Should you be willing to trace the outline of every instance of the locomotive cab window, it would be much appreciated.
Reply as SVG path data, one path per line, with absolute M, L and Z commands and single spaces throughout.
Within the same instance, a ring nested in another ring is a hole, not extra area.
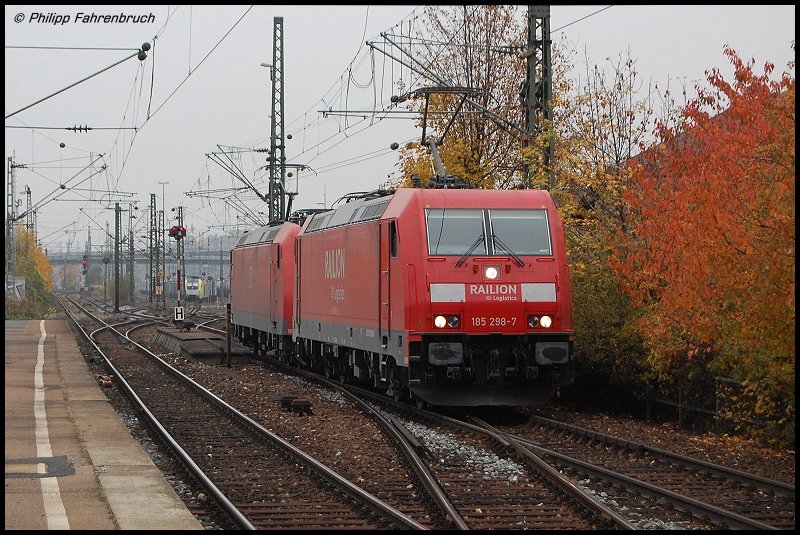
M 546 209 L 525 210 L 505 209 L 477 210 L 473 209 L 444 209 L 428 208 L 426 212 L 428 251 L 430 255 L 527 255 L 548 256 L 552 255 L 552 248 Z
M 518 255 L 552 255 L 550 235 L 546 209 L 532 210 L 500 210 L 494 209 L 489 211 L 492 231 L 494 239 L 494 254 L 499 255 L 512 252 Z
M 428 237 L 428 250 L 430 255 L 463 255 L 472 248 L 472 254 L 479 255 L 487 254 L 485 239 L 481 244 L 482 236 L 486 235 L 484 231 L 484 219 L 482 210 L 462 209 L 438 209 L 432 208 L 426 210 Z
M 398 250 L 398 239 L 396 221 L 392 220 L 390 223 L 390 253 L 392 258 L 397 258 Z

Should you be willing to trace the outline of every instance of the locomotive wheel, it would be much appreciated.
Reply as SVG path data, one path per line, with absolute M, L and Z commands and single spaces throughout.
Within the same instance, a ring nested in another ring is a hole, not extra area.
M 418 396 L 414 396 L 414 400 L 417 408 L 421 410 L 425 409 L 428 405 L 426 401 Z
M 399 402 L 407 398 L 408 394 L 407 390 L 398 383 L 400 382 L 393 382 L 389 389 L 387 389 L 387 393 L 394 401 Z
M 326 379 L 331 379 L 336 376 L 335 372 L 333 368 L 333 364 L 329 361 L 326 360 L 326 361 L 323 367 L 323 374 Z

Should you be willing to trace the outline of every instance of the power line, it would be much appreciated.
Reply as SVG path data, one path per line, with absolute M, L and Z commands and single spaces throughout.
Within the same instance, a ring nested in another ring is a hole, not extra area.
M 565 25 L 550 31 L 553 32 L 560 31 L 567 27 L 589 18 L 602 12 L 614 6 L 615 5 L 609 5 L 592 13 L 578 19 Z
M 65 127 L 43 126 L 36 126 L 6 125 L 5 128 L 20 129 L 45 130 L 63 130 L 79 132 L 83 131 L 86 132 L 93 130 L 137 130 L 137 127 L 99 127 L 79 126 Z
M 146 51 L 150 49 L 149 43 L 144 43 L 141 48 L 132 54 L 101 70 L 70 85 L 16 111 L 5 116 L 6 120 L 14 115 L 46 100 L 81 83 L 90 79 L 97 75 L 110 69 L 137 55 L 140 61 L 143 61 L 146 57 Z

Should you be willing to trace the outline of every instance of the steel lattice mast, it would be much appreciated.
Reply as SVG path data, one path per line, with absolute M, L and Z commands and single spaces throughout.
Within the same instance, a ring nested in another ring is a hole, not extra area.
M 284 118 L 284 65 L 283 42 L 283 17 L 274 17 L 273 62 L 270 68 L 272 84 L 271 123 L 271 132 L 270 153 L 268 158 L 270 174 L 268 198 L 269 221 L 284 220 L 285 203 L 285 159 Z
M 551 126 L 553 117 L 552 112 L 552 68 L 550 22 L 550 5 L 528 5 L 528 12 L 529 29 L 528 34 L 528 77 L 526 90 L 524 94 L 526 115 L 526 126 L 531 138 L 535 138 L 542 132 L 544 120 Z M 555 187 L 555 177 L 552 165 L 554 158 L 554 140 L 551 127 L 547 126 L 551 133 L 544 151 L 544 164 L 550 179 L 550 188 Z M 526 166 L 526 181 L 530 186 L 531 176 L 529 166 Z

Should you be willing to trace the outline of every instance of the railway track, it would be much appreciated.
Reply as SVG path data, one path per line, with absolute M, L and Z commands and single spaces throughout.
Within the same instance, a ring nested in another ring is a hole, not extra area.
M 582 461 L 566 436 L 582 436 L 579 430 L 555 426 L 531 417 L 528 428 L 509 426 L 494 430 L 480 421 L 465 422 L 444 418 L 401 404 L 387 410 L 388 399 L 367 392 L 355 394 L 377 407 L 377 413 L 367 417 L 368 410 L 351 399 L 343 399 L 330 387 L 319 387 L 306 380 L 282 376 L 276 389 L 274 381 L 281 374 L 255 364 L 229 370 L 163 355 L 188 375 L 194 375 L 219 397 L 228 399 L 252 418 L 308 452 L 352 482 L 374 493 L 425 527 L 436 529 L 607 529 L 611 527 L 657 529 L 669 526 L 688 529 L 719 529 L 747 527 L 761 529 L 794 527 L 794 491 L 763 487 L 755 491 L 757 502 L 746 494 L 732 494 L 718 486 L 700 486 L 700 482 L 726 477 L 708 467 L 693 466 L 690 459 L 659 460 L 659 475 L 651 475 L 654 452 L 645 452 L 644 446 L 632 444 L 627 450 L 620 450 L 621 440 L 596 436 L 571 439 L 590 446 L 616 460 L 619 465 L 611 468 L 599 453 Z M 276 409 L 284 397 L 312 399 L 314 418 L 304 418 Z M 699 500 L 680 486 L 669 487 L 664 481 L 692 481 L 686 474 L 694 474 Z M 407 452 L 401 460 L 403 447 L 421 455 L 424 469 L 415 468 Z M 404 447 L 385 428 L 388 424 L 411 441 Z M 547 481 L 561 472 L 570 476 L 566 484 Z M 549 447 L 544 444 L 544 425 L 552 429 Z M 756 486 L 752 482 L 731 483 L 740 490 Z M 587 512 L 588 501 L 602 505 L 599 511 Z M 144 328 L 138 331 L 143 344 L 151 337 Z M 740 507 L 724 507 L 725 495 Z M 786 498 L 763 498 L 790 491 Z M 788 505 L 779 511 L 774 504 L 782 500 Z M 713 505 L 712 495 L 721 497 L 720 505 Z M 386 479 L 385 474 L 400 474 L 404 477 Z M 429 487 L 443 489 L 439 498 Z M 741 507 L 741 503 L 754 503 L 753 507 Z
M 542 475 L 538 470 L 531 471 L 510 459 L 497 455 L 498 445 L 485 437 L 466 432 L 460 436 L 440 435 L 430 444 L 423 444 L 409 427 L 420 426 L 413 421 L 405 421 L 365 403 L 360 396 L 338 384 L 311 373 L 298 370 L 270 359 L 270 364 L 292 374 L 298 374 L 331 390 L 342 392 L 349 397 L 365 412 L 373 411 L 375 419 L 385 418 L 403 434 L 411 443 L 403 447 L 411 465 L 421 467 L 415 470 L 431 496 L 456 528 L 463 529 L 631 529 L 623 519 L 608 509 L 589 499 L 578 489 L 557 474 Z M 436 447 L 435 441 L 442 441 L 450 447 Z M 468 452 L 465 456 L 453 455 L 454 451 Z M 366 393 L 365 397 L 371 397 L 373 393 Z M 436 432 L 429 431 L 428 438 Z M 507 444 L 501 441 L 501 448 Z
M 303 376 L 332 390 L 341 391 L 352 399 L 365 411 L 373 411 L 375 418 L 384 418 L 401 432 L 413 450 L 409 452 L 415 465 L 422 465 L 425 475 L 420 474 L 420 479 L 429 481 L 437 488 L 429 492 L 451 518 L 458 519 L 453 523 L 460 529 L 498 530 L 503 529 L 628 529 L 632 528 L 620 516 L 587 498 L 568 481 L 556 474 L 543 475 L 537 470 L 530 470 L 502 452 L 503 441 L 496 443 L 489 437 L 469 431 L 442 431 L 430 428 L 416 419 L 394 414 L 383 407 L 382 398 L 358 389 L 349 389 L 313 374 L 301 372 Z M 284 368 L 287 372 L 298 373 L 294 368 Z
M 577 473 L 583 473 L 640 494 L 673 502 L 677 507 L 696 516 L 711 518 L 717 528 L 754 529 L 793 529 L 795 522 L 795 489 L 793 485 L 768 479 L 701 460 L 679 455 L 668 451 L 540 417 L 533 415 L 525 426 L 499 428 L 505 435 L 518 440 L 520 444 L 559 467 Z
M 794 529 L 794 486 L 655 448 L 544 419 L 532 417 L 526 433 L 517 426 L 502 426 L 498 430 L 479 419 L 464 415 L 456 418 L 422 410 L 421 416 L 438 425 L 493 435 L 498 442 L 506 441 L 508 448 L 524 459 L 546 471 L 548 466 L 560 473 L 567 474 L 576 485 L 624 517 L 637 529 L 668 527 L 683 529 Z M 542 425 L 548 426 L 551 442 L 535 429 Z M 399 404 L 398 409 L 409 415 L 419 410 Z M 365 392 L 378 402 L 387 403 L 384 397 Z M 578 453 L 583 448 L 591 449 L 592 455 Z
M 421 467 L 426 463 L 418 457 L 414 461 L 417 476 L 413 482 L 387 480 L 386 471 L 381 469 L 356 474 L 345 468 L 343 472 L 365 487 L 380 489 L 383 495 L 392 494 L 387 500 L 403 510 L 410 510 L 420 518 L 420 522 L 435 528 L 483 529 L 545 527 L 560 529 L 591 529 L 608 528 L 614 524 L 593 510 L 564 496 L 559 488 L 535 475 L 519 477 L 514 474 L 511 481 L 502 473 L 493 478 L 476 474 L 475 467 L 456 462 L 445 469 L 439 465 L 435 477 L 428 468 Z M 395 436 L 388 441 L 389 453 L 383 457 L 384 467 L 400 464 L 394 459 L 400 455 L 400 450 L 405 449 L 407 458 L 414 455 L 413 451 L 419 445 L 407 439 L 413 435 L 396 421 L 387 420 L 377 411 L 369 416 L 375 422 L 381 423 L 384 428 L 400 428 Z M 369 435 L 359 432 L 340 446 L 346 446 Z M 369 412 L 368 407 L 362 404 L 354 415 L 347 417 L 351 422 L 360 418 L 357 411 Z M 219 369 L 220 375 L 230 378 L 236 378 L 236 371 Z M 152 335 L 142 328 L 141 339 L 151 339 Z M 264 397 L 259 396 L 262 412 Z M 515 503 L 508 503 L 512 495 Z M 208 371 L 209 366 L 199 365 Z M 435 507 L 423 504 L 436 503 Z M 331 436 L 324 431 L 321 436 Z M 416 501 L 407 496 L 417 497 Z
M 511 483 L 502 473 L 493 478 L 477 477 L 473 466 L 456 462 L 446 470 L 440 467 L 435 475 L 429 467 L 411 468 L 418 475 L 411 492 L 437 504 L 439 512 L 419 520 L 424 524 L 429 518 L 444 517 L 446 522 L 432 522 L 431 527 L 442 529 L 522 529 L 533 525 L 569 528 L 595 529 L 613 526 L 605 517 L 579 503 L 566 499 L 560 489 L 534 475 L 532 479 L 513 476 Z M 388 418 L 379 410 L 373 410 L 345 391 L 350 399 L 341 399 L 342 388 L 313 374 L 301 374 L 312 380 L 326 384 L 323 396 L 338 396 L 339 400 L 333 403 L 337 421 L 345 422 L 354 432 L 345 432 L 336 425 L 325 427 L 320 424 L 314 437 L 302 435 L 303 429 L 289 428 L 286 418 L 275 418 L 275 412 L 265 412 L 264 399 L 273 398 L 272 407 L 279 397 L 309 396 L 309 389 L 319 391 L 320 387 L 305 383 L 300 390 L 282 387 L 280 395 L 259 391 L 260 387 L 270 388 L 272 373 L 260 368 L 248 372 L 263 374 L 262 380 L 246 383 L 255 400 L 245 411 L 264 420 L 264 425 L 281 427 L 281 435 L 293 436 L 305 447 L 312 448 L 314 455 L 339 470 L 353 481 L 371 490 L 391 503 L 397 499 L 386 495 L 390 489 L 399 485 L 386 481 L 385 473 L 392 472 L 399 461 L 394 460 L 404 451 L 407 459 L 421 446 L 413 437 L 410 444 L 403 445 L 386 427 L 402 427 L 398 419 Z M 235 397 L 239 392 L 224 380 L 216 382 L 206 374 L 206 384 L 223 398 Z M 195 373 L 198 369 L 207 372 L 209 367 L 195 362 L 181 362 L 175 361 L 185 373 Z M 358 468 L 345 461 L 342 452 L 345 448 L 357 450 Z M 330 420 L 335 418 L 316 400 L 313 409 L 321 419 Z M 429 459 L 408 459 L 408 465 L 428 465 Z M 327 447 L 329 440 L 335 440 L 338 446 L 335 450 Z M 297 369 L 285 367 L 286 374 L 298 374 Z M 411 437 L 411 431 L 401 429 L 402 436 Z M 248 400 L 239 400 L 236 406 L 247 406 Z M 405 510 L 406 504 L 396 504 L 398 510 Z M 514 503 L 509 503 L 509 495 L 514 495 Z M 490 457 L 492 452 L 482 452 L 483 456 Z M 462 498 L 472 493 L 471 501 Z M 384 429 L 382 437 L 376 425 Z M 483 450 L 483 444 L 472 451 Z
M 162 433 L 162 439 L 170 444 L 193 475 L 223 507 L 236 528 L 244 529 L 423 529 L 421 525 L 351 483 L 279 437 L 268 431 L 153 355 L 145 351 L 133 350 L 119 329 L 125 324 L 131 331 L 132 319 L 115 326 L 106 325 L 91 331 L 84 329 L 97 348 L 107 348 L 103 355 L 114 374 L 115 385 L 122 385 L 141 401 L 141 409 Z M 81 309 L 95 323 L 104 323 L 85 309 Z

